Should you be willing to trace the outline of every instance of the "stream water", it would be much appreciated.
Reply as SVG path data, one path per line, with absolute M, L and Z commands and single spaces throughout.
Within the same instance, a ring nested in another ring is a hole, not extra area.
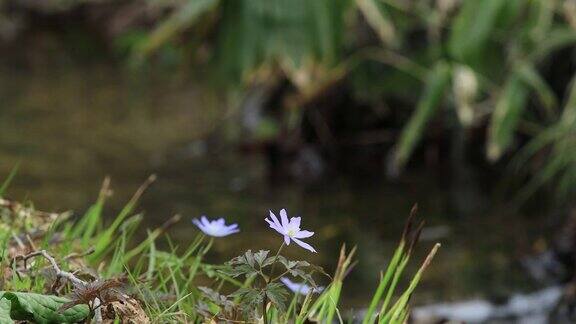
M 189 219 L 205 214 L 213 217 L 222 216 L 241 225 L 241 234 L 217 240 L 211 256 L 214 260 L 225 260 L 246 249 L 276 249 L 282 239 L 263 222 L 269 209 L 287 208 L 290 213 L 303 216 L 303 227 L 318 233 L 309 241 L 320 253 L 312 254 L 293 246 L 285 250 L 287 254 L 317 263 L 332 271 L 341 244 L 358 245 L 358 264 L 348 280 L 345 292 L 345 302 L 352 307 L 363 305 L 374 289 L 380 269 L 384 268 L 397 242 L 406 216 L 414 203 L 419 203 L 421 216 L 428 220 L 411 272 L 436 240 L 444 244 L 418 290 L 417 303 L 424 303 L 482 297 L 497 298 L 517 291 L 530 290 L 533 285 L 519 265 L 520 256 L 530 252 L 546 223 L 544 216 L 511 214 L 497 207 L 499 202 L 488 201 L 488 207 L 475 214 L 462 216 L 450 210 L 451 193 L 446 184 L 433 170 L 413 169 L 396 182 L 389 182 L 380 176 L 369 179 L 345 175 L 336 176 L 312 185 L 289 181 L 272 185 L 268 183 L 263 158 L 257 153 L 241 153 L 233 142 L 237 135 L 237 111 L 224 105 L 218 97 L 191 83 L 164 76 L 152 76 L 142 79 L 108 66 L 97 65 L 82 68 L 29 70 L 5 67 L 0 70 L 0 177 L 4 177 L 20 162 L 20 169 L 8 193 L 14 199 L 31 199 L 39 209 L 53 211 L 74 210 L 80 214 L 94 201 L 104 176 L 111 176 L 114 193 L 107 214 L 110 218 L 150 174 L 156 174 L 158 179 L 143 197 L 139 210 L 144 212 L 143 231 L 161 224 L 173 214 L 182 214 L 183 220 L 169 232 L 177 244 L 186 245 L 197 232 Z

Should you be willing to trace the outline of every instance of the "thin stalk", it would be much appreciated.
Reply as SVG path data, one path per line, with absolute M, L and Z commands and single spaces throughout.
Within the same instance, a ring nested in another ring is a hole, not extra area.
M 274 258 L 270 272 L 269 278 L 272 278 L 276 263 L 280 254 L 280 253 L 285 245 L 284 241 L 281 246 L 279 248 Z M 264 295 L 264 299 L 262 305 L 263 322 L 264 324 L 268 324 L 267 313 L 266 309 L 267 301 L 267 297 L 265 293 Z M 268 279 L 264 277 L 265 285 L 268 285 L 272 280 Z M 278 278 L 274 278 L 275 281 Z
M 274 258 L 274 262 L 273 260 L 269 278 L 270 277 L 271 279 L 275 268 L 276 263 L 280 254 L 280 253 L 285 245 L 285 243 L 284 241 L 278 250 Z M 266 282 L 269 283 L 269 282 L 270 281 Z M 276 277 L 275 279 L 277 279 Z

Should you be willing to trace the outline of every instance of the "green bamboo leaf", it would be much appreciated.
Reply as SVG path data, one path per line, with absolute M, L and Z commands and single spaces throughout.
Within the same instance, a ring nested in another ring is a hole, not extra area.
M 531 62 L 535 64 L 539 63 L 545 59 L 553 52 L 565 47 L 572 45 L 576 42 L 576 32 L 569 27 L 562 26 L 554 28 L 547 33 L 545 38 L 540 42 L 538 44 L 533 52 L 528 55 L 527 59 Z
M 367 22 L 376 32 L 384 45 L 396 45 L 396 29 L 385 7 L 380 1 L 370 0 L 356 0 L 357 6 L 365 18 Z
M 517 71 L 515 71 L 508 80 L 498 100 L 489 125 L 488 134 L 487 155 L 489 160 L 494 161 L 498 160 L 513 141 L 513 136 L 516 130 L 517 125 L 524 110 L 529 92 L 527 85 L 525 84 Z
M 256 71 L 264 73 L 280 68 L 290 75 L 298 70 L 308 72 L 313 65 L 331 66 L 337 62 L 344 44 L 345 27 L 344 18 L 348 8 L 349 0 L 289 0 L 264 0 L 236 1 L 222 1 L 220 25 L 217 30 L 214 63 L 228 80 L 250 80 Z
M 558 105 L 556 96 L 553 91 L 544 79 L 540 75 L 533 65 L 526 63 L 527 64 L 522 64 L 518 70 L 519 75 L 523 81 L 531 87 L 535 91 L 543 105 L 546 113 L 549 118 L 552 119 L 556 117 L 556 109 Z
M 534 0 L 529 2 L 530 10 L 530 16 L 526 22 L 526 26 L 529 30 L 530 35 L 534 41 L 538 42 L 546 38 L 552 25 L 554 17 L 555 9 L 555 5 L 554 1 L 546 0 Z
M 515 157 L 514 164 L 519 167 L 526 163 L 529 159 L 535 156 L 537 152 L 547 147 L 551 147 L 551 152 L 538 171 L 525 187 L 518 193 L 515 199 L 516 203 L 522 203 L 536 192 L 540 188 L 554 179 L 558 179 L 558 191 L 560 195 L 566 195 L 574 188 L 575 178 L 572 172 L 576 165 L 576 156 L 571 148 L 574 146 L 574 136 L 576 128 L 576 77 L 573 77 L 569 89 L 569 95 L 562 114 L 557 123 L 545 129 L 530 141 Z
M 522 188 L 515 198 L 515 203 L 523 203 L 541 187 L 548 182 L 549 182 L 560 174 L 575 162 L 575 157 L 570 154 L 564 154 L 574 146 L 561 145 L 563 150 L 555 150 L 547 162 L 529 182 L 526 186 Z
M 523 165 L 539 151 L 545 147 L 553 144 L 568 136 L 570 132 L 576 128 L 576 75 L 572 79 L 568 88 L 569 94 L 559 121 L 556 124 L 545 129 L 530 141 L 514 158 L 514 165 L 519 167 Z
M 425 91 L 409 121 L 402 131 L 398 145 L 394 153 L 392 164 L 392 173 L 396 174 L 403 169 L 423 134 L 426 124 L 433 116 L 441 102 L 444 94 L 450 82 L 451 72 L 451 68 L 446 62 L 440 61 L 434 67 L 431 71 L 427 80 Z
M 180 32 L 191 26 L 205 13 L 211 10 L 217 6 L 219 2 L 218 0 L 190 0 L 181 7 L 175 10 L 173 14 L 165 20 L 157 27 L 153 30 L 147 40 L 140 45 L 136 51 L 137 55 L 145 57 L 152 53 Z
M 505 8 L 507 0 L 484 0 L 480 1 L 464 1 L 461 9 L 453 24 L 448 43 L 448 49 L 451 55 L 461 61 L 473 66 L 475 66 L 482 58 L 488 43 L 498 23 L 498 19 Z

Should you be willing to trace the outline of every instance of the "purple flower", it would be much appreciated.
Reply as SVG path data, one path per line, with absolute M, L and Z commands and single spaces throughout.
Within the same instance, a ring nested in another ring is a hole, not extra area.
M 307 295 L 311 293 L 319 293 L 323 291 L 324 289 L 323 287 L 319 287 L 313 288 L 304 283 L 298 283 L 291 281 L 289 278 L 285 277 L 280 278 L 280 279 L 286 286 L 289 289 L 294 293 L 305 295 Z
M 237 224 L 226 225 L 223 218 L 216 220 L 211 221 L 206 218 L 206 216 L 201 216 L 200 220 L 194 218 L 192 221 L 201 231 L 207 235 L 214 237 L 224 237 L 240 231 Z
M 278 219 L 275 214 L 270 211 L 270 219 L 266 218 L 266 220 L 270 226 L 272 228 L 284 236 L 284 241 L 286 245 L 289 245 L 291 240 L 300 246 L 312 252 L 317 252 L 314 248 L 300 239 L 311 237 L 315 233 L 310 231 L 300 229 L 301 217 L 293 217 L 288 220 L 287 214 L 285 209 L 280 210 L 281 223 Z

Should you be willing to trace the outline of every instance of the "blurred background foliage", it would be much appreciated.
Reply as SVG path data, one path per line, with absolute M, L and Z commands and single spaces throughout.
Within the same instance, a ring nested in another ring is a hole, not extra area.
M 95 38 L 74 47 L 90 54 L 94 48 L 104 48 L 112 58 L 132 68 L 143 69 L 158 65 L 203 79 L 221 96 L 242 102 L 236 111 L 242 114 L 243 136 L 264 145 L 269 154 L 287 155 L 311 146 L 325 160 L 334 161 L 358 152 L 357 146 L 377 152 L 379 162 L 389 177 L 397 177 L 414 159 L 414 155 L 427 156 L 429 145 L 448 152 L 447 164 L 470 159 L 487 168 L 497 168 L 503 175 L 510 170 L 522 175 L 515 199 L 521 203 L 543 188 L 553 187 L 565 200 L 576 187 L 576 154 L 574 149 L 576 130 L 576 86 L 572 79 L 575 71 L 573 49 L 576 42 L 576 0 L 265 0 L 137 0 L 117 1 L 95 0 L 1 0 L 0 5 L 0 49 L 22 42 L 28 30 L 42 28 L 49 21 L 56 22 L 65 38 L 77 39 L 82 30 L 97 30 Z

